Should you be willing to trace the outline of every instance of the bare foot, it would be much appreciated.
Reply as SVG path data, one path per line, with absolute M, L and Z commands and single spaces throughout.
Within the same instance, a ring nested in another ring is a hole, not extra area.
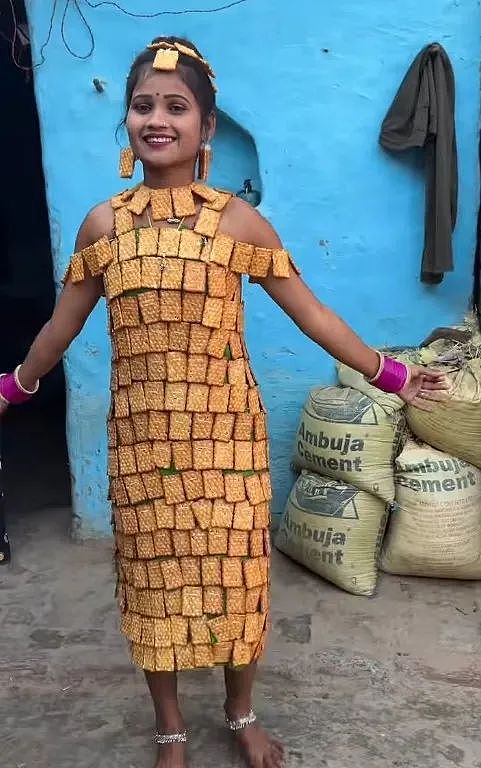
M 284 749 L 282 744 L 271 736 L 256 723 L 255 723 L 237 731 L 233 732 L 234 737 L 237 742 L 249 768 L 282 768 L 285 764 Z M 238 719 L 239 715 L 228 714 L 233 719 Z
M 169 744 L 159 745 L 158 750 L 158 758 L 154 768 L 187 768 L 185 743 L 176 743 L 174 744 Z

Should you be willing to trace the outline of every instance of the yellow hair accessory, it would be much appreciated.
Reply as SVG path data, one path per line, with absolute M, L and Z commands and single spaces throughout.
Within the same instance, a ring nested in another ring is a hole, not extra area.
M 161 42 L 149 44 L 148 48 L 156 51 L 156 55 L 152 67 L 162 71 L 174 71 L 177 66 L 180 54 L 188 56 L 198 61 L 202 66 L 211 80 L 215 78 L 215 74 L 208 62 L 204 59 L 193 49 L 180 43 L 172 43 L 168 41 L 159 41 Z

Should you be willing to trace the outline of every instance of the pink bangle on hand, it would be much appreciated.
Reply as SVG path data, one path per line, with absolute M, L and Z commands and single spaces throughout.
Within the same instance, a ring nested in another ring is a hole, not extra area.
M 36 394 L 39 388 L 39 383 L 38 381 L 33 391 L 26 390 L 20 383 L 18 376 L 20 366 L 19 364 L 13 373 L 3 374 L 0 375 L 0 400 L 9 405 L 15 405 L 22 404 L 30 400 L 33 395 Z
M 380 363 L 378 372 L 372 379 L 368 379 L 369 383 L 372 384 L 380 390 L 390 394 L 399 394 L 404 388 L 408 382 L 410 377 L 410 370 L 407 365 L 389 357 L 385 357 L 382 353 L 378 352 Z

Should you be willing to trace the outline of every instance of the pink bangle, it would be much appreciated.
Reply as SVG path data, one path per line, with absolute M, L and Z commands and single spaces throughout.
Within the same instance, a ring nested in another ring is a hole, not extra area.
M 18 377 L 20 366 L 17 367 L 13 373 L 5 374 L 0 374 L 0 400 L 9 405 L 16 405 L 26 403 L 39 390 L 39 383 L 38 381 L 33 391 L 26 390 L 21 384 Z
M 381 361 L 380 369 L 374 378 L 369 380 L 369 383 L 373 384 L 379 389 L 387 393 L 396 394 L 401 392 L 409 380 L 410 376 L 410 370 L 408 366 L 390 357 L 385 357 L 379 353 Z

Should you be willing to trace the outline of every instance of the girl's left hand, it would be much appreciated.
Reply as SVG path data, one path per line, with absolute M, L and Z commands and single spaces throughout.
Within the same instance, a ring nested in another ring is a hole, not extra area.
M 437 371 L 430 370 L 420 366 L 409 366 L 410 375 L 408 380 L 402 391 L 399 393 L 399 397 L 407 403 L 421 410 L 428 411 L 433 411 L 434 403 L 448 401 L 452 384 L 445 374 Z

